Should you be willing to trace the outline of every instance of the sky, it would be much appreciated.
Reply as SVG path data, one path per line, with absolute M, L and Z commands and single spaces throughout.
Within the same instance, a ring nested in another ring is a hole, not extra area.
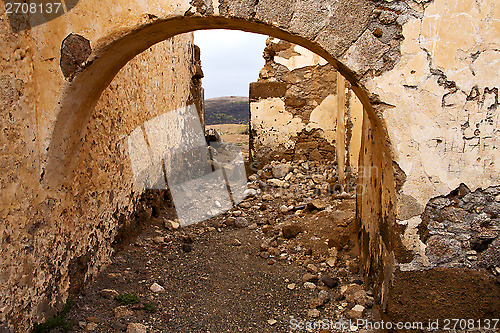
M 262 56 L 265 47 L 265 43 L 267 36 L 232 30 L 200 30 L 194 32 L 195 38 L 195 44 L 199 46 L 201 50 L 201 59 L 204 76 L 202 82 L 205 92 L 205 99 L 226 96 L 248 96 L 249 83 L 254 82 L 258 80 L 259 71 L 263 68 L 265 62 Z

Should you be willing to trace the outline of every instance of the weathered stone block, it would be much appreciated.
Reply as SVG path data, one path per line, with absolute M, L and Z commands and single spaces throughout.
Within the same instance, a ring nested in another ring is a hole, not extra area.
M 251 102 L 256 101 L 262 99 L 272 98 L 277 97 L 277 98 L 281 97 L 285 95 L 288 84 L 280 82 L 251 82 L 250 87 L 249 98 Z

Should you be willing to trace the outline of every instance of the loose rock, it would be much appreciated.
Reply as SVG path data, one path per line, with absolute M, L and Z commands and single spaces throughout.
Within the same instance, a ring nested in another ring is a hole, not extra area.
M 177 230 L 180 226 L 180 224 L 179 223 L 172 220 L 165 220 L 164 224 L 166 229 L 173 230 Z
M 313 274 L 317 274 L 318 270 L 318 268 L 313 264 L 308 264 L 306 267 L 306 268 L 309 272 Z
M 274 200 L 274 197 L 270 194 L 265 194 L 262 196 L 262 200 L 266 201 L 270 201 Z
M 308 316 L 312 318 L 318 318 L 320 314 L 319 310 L 315 309 L 312 309 L 308 310 Z
M 326 203 L 319 199 L 314 199 L 314 200 L 308 203 L 306 207 L 310 210 L 323 210 L 327 207 Z
M 305 282 L 304 285 L 305 288 L 311 290 L 312 290 L 316 289 L 316 285 L 314 283 L 310 282 Z
M 352 309 L 347 312 L 346 315 L 347 317 L 354 320 L 361 319 L 363 316 L 364 315 L 365 307 L 364 307 L 360 305 L 355 305 Z
M 150 286 L 150 290 L 156 293 L 163 292 L 165 291 L 164 287 L 163 287 L 155 282 L 156 283 L 154 283 Z
M 239 207 L 247 209 L 251 207 L 253 205 L 249 202 L 245 201 L 246 202 L 241 202 L 239 205 Z
M 328 287 L 332 289 L 336 287 L 339 283 L 339 278 L 335 277 L 333 277 L 325 275 L 325 276 L 322 277 L 322 282 Z
M 325 290 L 321 290 L 318 295 L 319 299 L 320 299 L 325 303 L 329 302 L 331 298 L 330 293 Z
M 124 305 L 125 306 L 119 306 L 113 309 L 114 314 L 115 318 L 119 318 L 133 315 L 133 311 L 128 308 L 128 307 Z
M 326 264 L 331 267 L 334 267 L 336 264 L 336 258 L 331 257 L 326 260 Z
M 139 323 L 130 323 L 127 327 L 126 333 L 147 333 L 147 327 Z
M 270 179 L 266 182 L 269 182 L 267 183 L 275 187 L 284 187 L 285 183 L 285 181 L 273 178 L 274 179 Z
M 286 176 L 292 169 L 292 166 L 288 164 L 282 163 L 274 166 L 272 170 L 272 174 L 274 178 L 282 178 Z
M 318 280 L 318 276 L 310 273 L 305 273 L 302 279 L 303 282 L 317 282 Z
M 347 286 L 342 286 L 341 291 L 342 294 L 345 295 L 346 299 L 347 302 L 351 302 L 359 305 L 366 306 L 367 299 L 368 297 L 364 289 L 359 285 L 355 284 L 351 284 Z
M 111 289 L 104 289 L 100 291 L 100 295 L 105 298 L 112 299 L 113 299 L 120 294 L 116 291 Z
M 165 237 L 161 236 L 157 236 L 153 238 L 153 242 L 156 244 L 160 244 L 164 243 Z
M 239 228 L 244 228 L 248 226 L 249 224 L 246 218 L 242 217 L 238 217 L 235 222 L 235 226 Z
M 267 321 L 270 326 L 271 324 L 271 326 L 276 324 L 278 322 L 274 319 L 270 319 Z
M 299 224 L 296 223 L 292 224 L 286 225 L 282 227 L 283 236 L 286 238 L 290 239 L 295 237 L 302 231 L 302 227 Z
M 321 299 L 317 297 L 314 297 L 310 299 L 308 303 L 309 303 L 310 308 L 314 309 L 323 305 L 325 303 Z
M 280 207 L 280 212 L 284 213 L 284 214 L 289 212 L 291 210 L 287 207 L 289 206 L 283 205 L 281 206 Z
M 246 198 L 247 197 L 252 197 L 257 195 L 258 193 L 258 191 L 254 189 L 247 189 L 243 192 L 243 196 Z

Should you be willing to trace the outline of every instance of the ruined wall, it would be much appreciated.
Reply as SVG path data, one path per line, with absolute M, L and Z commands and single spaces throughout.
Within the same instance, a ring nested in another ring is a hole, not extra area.
M 144 189 L 135 184 L 130 165 L 127 141 L 130 132 L 148 120 L 165 112 L 202 100 L 201 96 L 192 95 L 200 92 L 196 80 L 195 55 L 192 35 L 181 35 L 157 44 L 134 58 L 121 70 L 101 96 L 89 120 L 76 165 L 75 177 L 70 184 L 61 188 L 46 187 L 44 183 L 43 158 L 48 143 L 43 134 L 50 129 L 50 112 L 37 103 L 58 93 L 50 84 L 52 76 L 64 76 L 59 68 L 60 52 L 58 48 L 51 51 L 41 50 L 33 39 L 36 32 L 12 33 L 2 16 L 1 29 L 2 57 L 0 83 L 1 129 L 0 144 L 2 151 L 0 158 L 0 216 L 0 328 L 8 327 L 15 332 L 26 332 L 34 321 L 41 322 L 55 313 L 67 299 L 86 283 L 108 262 L 115 243 L 127 235 L 131 228 L 135 228 L 152 214 L 152 208 L 144 200 Z M 68 44 L 68 53 L 79 48 Z
M 373 105 L 385 122 L 391 143 L 396 189 L 384 197 L 386 176 L 371 182 L 365 179 L 364 197 L 358 199 L 358 208 L 363 227 L 363 244 L 367 276 L 378 281 L 383 308 L 390 317 L 415 320 L 428 318 L 431 312 L 435 318 L 481 318 L 498 316 L 500 290 L 495 280 L 496 268 L 500 263 L 498 253 L 495 194 L 500 183 L 498 113 L 499 56 L 498 47 L 500 32 L 498 27 L 499 5 L 492 1 L 458 1 L 438 0 L 420 5 L 409 3 L 411 10 L 406 12 L 400 3 L 380 6 L 374 14 L 378 21 L 364 43 L 353 45 L 348 53 L 354 54 L 360 50 L 388 40 L 401 41 L 400 59 L 392 69 L 365 81 L 366 87 L 372 94 Z M 369 64 L 360 57 L 345 64 L 362 72 L 371 71 L 384 63 Z M 370 153 L 370 141 L 365 135 L 363 141 L 365 149 L 364 166 L 380 168 L 375 161 L 376 152 Z M 385 216 L 372 203 L 378 201 L 382 212 L 392 206 L 393 212 Z M 393 270 L 387 270 L 380 262 L 394 262 Z M 382 272 L 370 271 L 373 265 L 385 268 Z M 446 299 L 448 305 L 444 308 L 437 304 Z M 431 305 L 426 301 L 430 297 L 438 302 Z M 370 223 L 371 219 L 379 220 L 377 227 Z M 466 295 L 477 295 L 464 297 L 463 290 L 468 290 Z M 366 123 L 364 130 L 372 131 Z M 477 247 L 481 248 L 484 254 L 477 252 Z M 425 287 L 416 287 L 415 283 Z
M 266 64 L 259 74 L 259 81 L 250 84 L 250 94 L 251 152 L 253 160 L 265 163 L 270 159 L 279 160 L 283 158 L 290 160 L 325 160 L 336 161 L 339 153 L 343 155 L 342 160 L 353 161 L 353 166 L 357 167 L 363 114 L 363 107 L 353 92 L 346 85 L 345 80 L 325 59 L 303 47 L 289 42 L 270 37 L 267 41 L 264 53 Z M 339 98 L 339 91 L 348 97 Z M 354 138 L 352 148 L 350 138 Z M 336 151 L 340 145 L 342 150 Z M 342 106 L 342 113 L 338 112 Z

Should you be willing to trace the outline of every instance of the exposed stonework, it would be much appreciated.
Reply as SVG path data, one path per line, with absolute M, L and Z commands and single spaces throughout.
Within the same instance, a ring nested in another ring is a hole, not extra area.
M 428 204 L 422 216 L 422 222 L 419 227 L 420 238 L 426 245 L 425 254 L 431 267 L 463 268 L 476 269 L 494 269 L 500 266 L 500 218 L 500 203 L 494 199 L 500 194 L 500 186 L 490 187 L 484 190 L 478 189 L 472 193 L 464 184 L 450 194 L 432 199 Z
M 74 34 L 69 34 L 63 41 L 61 48 L 60 66 L 64 76 L 70 80 L 76 75 L 78 70 L 83 66 L 85 62 L 92 52 L 90 42 L 82 36 Z
M 424 5 L 412 5 L 415 14 L 404 17 L 402 28 L 401 58 L 394 68 L 371 80 L 366 81 L 366 88 L 371 92 L 375 107 L 384 119 L 392 145 L 392 154 L 397 166 L 396 176 L 402 176 L 394 199 L 376 199 L 386 207 L 393 207 L 387 216 L 389 224 L 379 223 L 382 228 L 376 230 L 365 221 L 362 228 L 369 234 L 381 234 L 381 242 L 373 242 L 377 237 L 366 236 L 362 241 L 369 270 L 376 257 L 386 262 L 394 259 L 396 276 L 402 276 L 401 270 L 418 270 L 431 267 L 438 262 L 452 262 L 459 259 L 467 248 L 455 241 L 463 233 L 456 229 L 441 243 L 438 234 L 432 239 L 425 239 L 419 231 L 423 228 L 421 216 L 430 199 L 446 195 L 463 183 L 472 190 L 498 185 L 500 180 L 498 144 L 499 134 L 497 130 L 498 116 L 494 88 L 498 86 L 498 62 L 490 57 L 498 51 L 498 34 L 493 17 L 499 18 L 498 6 L 489 1 L 473 2 L 434 1 Z M 397 290 L 385 299 L 393 298 L 403 287 L 398 286 L 405 279 L 394 278 L 391 289 Z M 360 219 L 369 221 L 365 213 L 373 208 L 372 201 L 367 205 L 361 204 Z M 367 193 L 386 192 L 374 179 Z M 403 244 L 390 237 L 392 233 L 399 233 Z M 384 214 L 373 214 L 372 218 L 386 218 Z M 433 270 L 427 275 L 432 278 L 439 275 Z M 468 274 L 465 269 L 461 273 L 450 271 L 449 274 Z M 383 177 L 378 179 L 384 184 L 387 178 Z M 393 274 L 386 271 L 384 279 Z M 398 306 L 407 303 L 397 301 Z M 390 315 L 396 315 L 393 307 Z M 410 306 L 408 312 L 413 312 Z
M 337 161 L 337 145 L 342 146 L 343 159 L 352 158 L 356 168 L 359 154 L 363 106 L 351 91 L 345 89 L 345 81 L 327 61 L 316 54 L 298 45 L 274 38 L 269 38 L 264 53 L 266 63 L 259 75 L 259 81 L 250 84 L 251 153 L 253 161 L 264 163 L 271 159 L 278 160 L 284 158 L 288 160 L 322 160 Z M 347 98 L 339 99 L 337 94 L 341 89 L 343 94 L 347 94 Z M 339 103 L 343 104 L 342 110 L 348 110 L 343 116 L 339 112 L 340 108 Z M 351 112 L 357 118 L 352 122 Z M 351 148 L 351 140 L 354 136 L 355 142 Z M 342 87 L 337 86 L 339 79 Z

